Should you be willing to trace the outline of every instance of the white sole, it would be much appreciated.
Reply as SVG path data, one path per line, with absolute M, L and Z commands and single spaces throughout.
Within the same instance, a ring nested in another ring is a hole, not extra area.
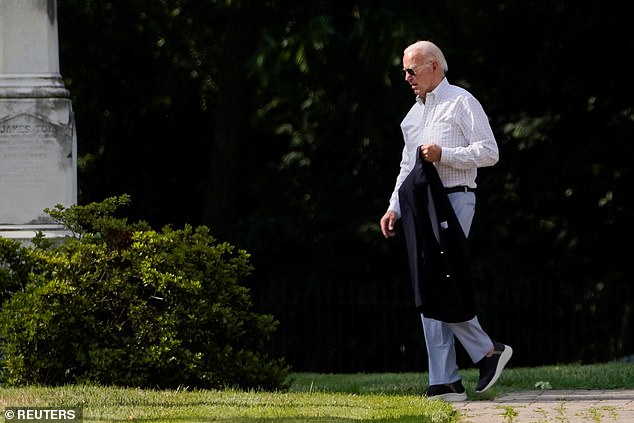
M 460 402 L 465 401 L 467 400 L 467 396 L 466 392 L 462 392 L 464 393 L 449 393 L 431 396 L 432 397 L 425 397 L 431 400 L 437 400 L 435 399 L 441 400 L 447 402 Z

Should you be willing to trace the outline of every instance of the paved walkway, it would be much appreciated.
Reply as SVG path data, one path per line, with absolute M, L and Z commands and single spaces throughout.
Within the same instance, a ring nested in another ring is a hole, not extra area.
M 463 414 L 463 423 L 544 423 L 548 422 L 567 423 L 614 423 L 634 423 L 634 390 L 542 390 L 521 392 L 504 395 L 489 401 L 468 401 L 451 404 Z

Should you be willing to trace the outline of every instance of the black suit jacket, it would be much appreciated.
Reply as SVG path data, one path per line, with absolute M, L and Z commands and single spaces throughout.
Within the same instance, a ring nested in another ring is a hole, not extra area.
M 399 189 L 399 199 L 401 210 L 401 218 L 405 239 L 416 307 L 426 317 L 448 322 L 460 322 L 472 319 L 476 314 L 476 308 L 468 241 L 457 218 L 434 165 L 421 159 L 419 154 L 415 166 Z M 433 222 L 427 207 L 434 207 L 436 217 Z M 435 235 L 431 225 L 436 225 L 439 233 L 439 241 Z

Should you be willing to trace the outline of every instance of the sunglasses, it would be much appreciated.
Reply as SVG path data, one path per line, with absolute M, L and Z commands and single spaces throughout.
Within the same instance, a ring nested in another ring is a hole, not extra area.
M 402 69 L 403 75 L 403 76 L 407 76 L 408 75 L 414 77 L 416 76 L 416 72 L 415 72 L 414 68 L 404 68 L 406 69 Z M 417 65 L 416 67 L 418 67 Z
M 407 76 L 408 75 L 414 77 L 416 76 L 416 71 L 414 70 L 429 63 L 432 63 L 433 61 L 434 60 L 430 60 L 423 64 L 416 65 L 412 67 L 403 69 L 402 68 L 403 76 Z

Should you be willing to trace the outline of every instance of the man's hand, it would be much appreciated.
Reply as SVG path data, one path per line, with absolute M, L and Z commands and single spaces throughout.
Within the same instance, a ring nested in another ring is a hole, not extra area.
M 424 145 L 420 147 L 420 153 L 423 159 L 429 162 L 440 162 L 442 154 L 442 149 L 440 145 L 434 144 Z
M 380 224 L 381 230 L 386 239 L 387 238 L 392 237 L 396 235 L 396 233 L 394 229 L 395 223 L 397 219 L 397 215 L 395 211 L 388 210 L 381 219 Z

